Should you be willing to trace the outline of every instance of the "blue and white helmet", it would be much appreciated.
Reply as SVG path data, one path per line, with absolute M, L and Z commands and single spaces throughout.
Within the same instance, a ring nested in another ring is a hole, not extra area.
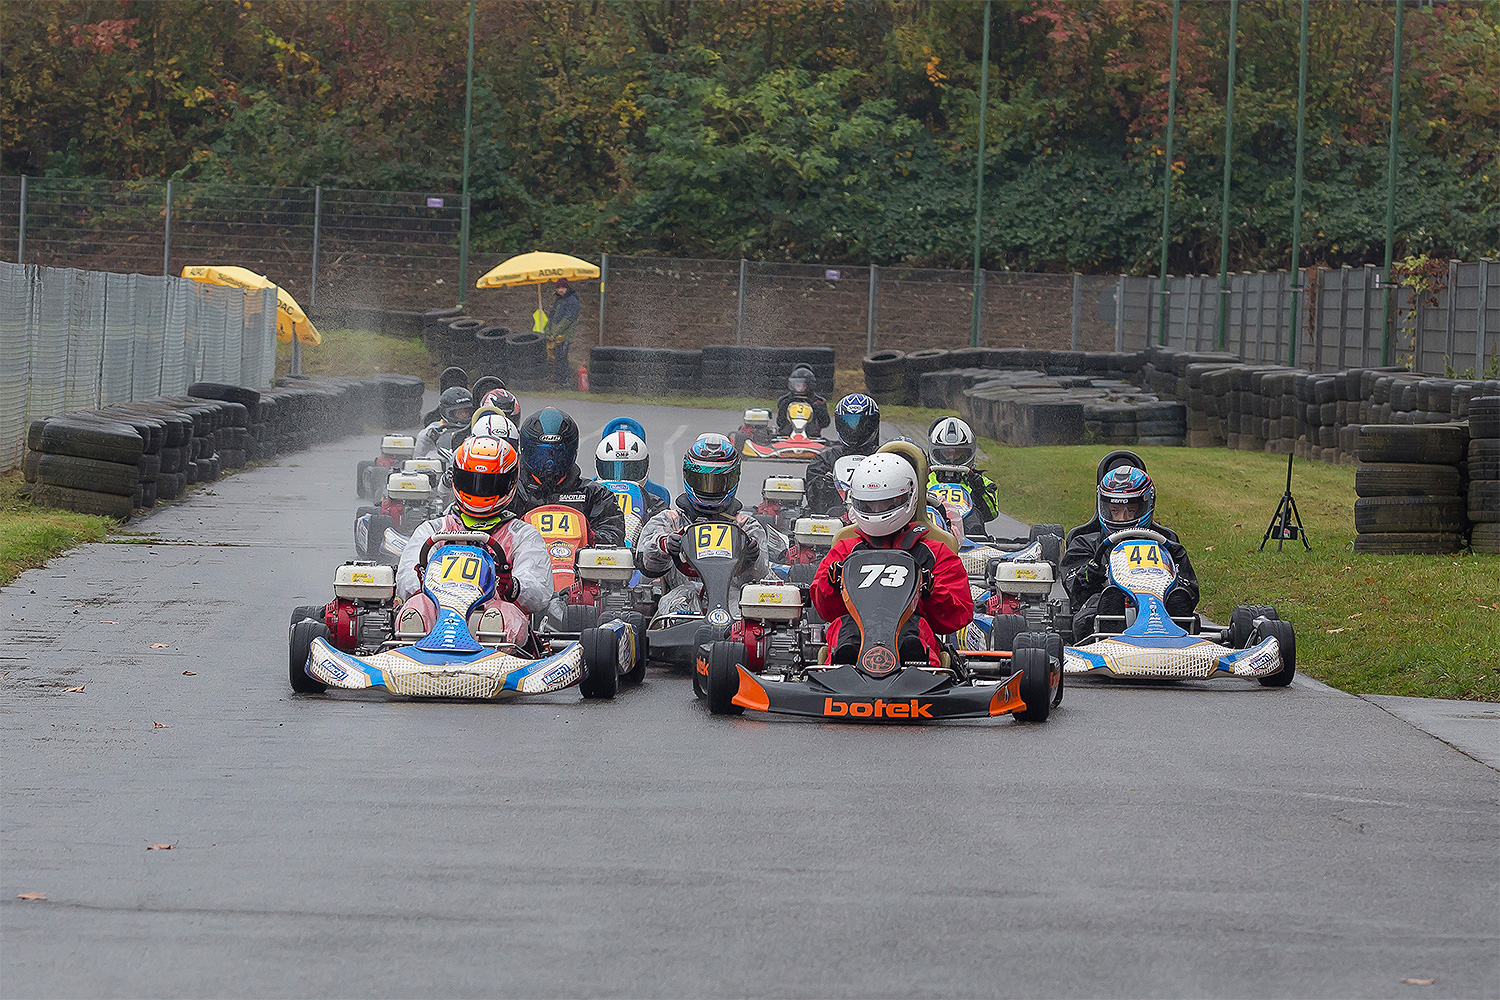
M 1147 527 L 1151 524 L 1154 511 L 1155 490 L 1151 480 L 1145 471 L 1131 466 L 1120 466 L 1108 472 L 1098 485 L 1098 516 L 1102 526 L 1108 532 Z
M 880 426 L 880 413 L 878 405 L 870 396 L 860 393 L 844 396 L 835 406 L 833 420 L 839 438 L 848 447 L 862 447 L 878 437 Z
M 725 510 L 732 505 L 740 477 L 741 466 L 739 452 L 729 438 L 722 434 L 708 433 L 699 437 L 689 448 L 684 457 L 683 482 L 688 501 L 697 510 L 709 513 Z

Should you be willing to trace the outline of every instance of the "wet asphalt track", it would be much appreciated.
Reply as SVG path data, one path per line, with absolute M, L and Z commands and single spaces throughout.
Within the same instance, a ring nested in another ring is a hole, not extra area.
M 0 846 L 0 993 L 7 997 L 136 995 L 899 996 L 1495 996 L 1500 993 L 1500 774 L 1366 702 L 1301 681 L 1286 691 L 1233 683 L 1111 689 L 1073 685 L 1050 723 L 881 728 L 709 717 L 684 678 L 659 671 L 609 704 L 582 704 L 573 693 L 505 706 L 291 695 L 285 675 L 288 608 L 327 596 L 333 565 L 350 556 L 354 462 L 375 453 L 375 437 L 329 444 L 229 479 L 134 526 L 155 543 L 88 545 L 0 590 L 0 753 L 3 757 L 3 842 Z M 637 410 L 651 435 L 659 481 L 699 429 L 727 429 L 735 415 L 664 407 Z M 595 429 L 618 408 L 575 403 L 582 425 Z

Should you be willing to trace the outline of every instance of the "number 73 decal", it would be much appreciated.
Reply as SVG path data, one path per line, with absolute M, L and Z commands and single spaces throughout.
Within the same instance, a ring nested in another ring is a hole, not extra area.
M 858 588 L 862 589 L 870 587 L 878 582 L 881 587 L 896 588 L 904 584 L 909 574 L 909 568 L 903 565 L 870 564 L 860 567 L 860 572 L 864 578 L 858 583 Z

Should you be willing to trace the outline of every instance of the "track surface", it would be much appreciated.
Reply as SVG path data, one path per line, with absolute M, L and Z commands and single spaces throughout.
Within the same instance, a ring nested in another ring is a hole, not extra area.
M 582 704 L 574 694 L 502 706 L 291 695 L 285 676 L 288 608 L 327 597 L 333 565 L 350 557 L 354 462 L 375 453 L 377 438 L 330 444 L 226 481 L 139 524 L 158 544 L 90 544 L 0 591 L 0 751 L 4 759 L 0 982 L 5 996 L 164 995 L 764 995 L 1495 996 L 1500 993 L 1500 774 L 1370 704 L 1303 681 L 1284 691 L 1232 683 L 1109 689 L 1075 685 L 1048 724 L 881 728 L 710 718 L 683 678 L 659 670 L 609 704 Z M 734 414 L 642 406 L 660 480 L 699 430 L 728 428 Z M 570 403 L 585 428 L 598 428 L 617 408 Z

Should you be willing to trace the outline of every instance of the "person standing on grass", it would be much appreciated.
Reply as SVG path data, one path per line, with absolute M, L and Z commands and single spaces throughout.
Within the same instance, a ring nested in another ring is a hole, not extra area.
M 579 298 L 565 277 L 556 281 L 555 290 L 556 296 L 548 311 L 545 332 L 547 356 L 552 365 L 555 383 L 564 387 L 570 384 L 568 374 L 568 352 L 569 341 L 577 325 L 581 309 Z

